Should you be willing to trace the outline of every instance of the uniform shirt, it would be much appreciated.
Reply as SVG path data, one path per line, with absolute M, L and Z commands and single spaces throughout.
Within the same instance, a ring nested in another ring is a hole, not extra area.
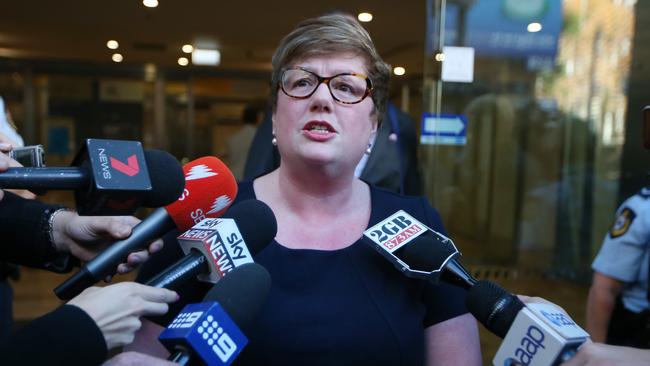
M 618 208 L 615 221 L 610 231 L 605 237 L 603 244 L 592 265 L 594 271 L 626 283 L 622 293 L 623 304 L 629 310 L 637 313 L 650 308 L 647 297 L 648 287 L 648 272 L 650 264 L 650 188 L 643 188 L 640 192 L 629 198 Z

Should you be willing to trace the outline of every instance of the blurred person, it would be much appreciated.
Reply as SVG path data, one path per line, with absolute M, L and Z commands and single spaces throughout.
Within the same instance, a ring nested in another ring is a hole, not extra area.
M 615 222 L 604 239 L 602 246 L 592 265 L 594 273 L 587 301 L 587 320 L 586 327 L 594 341 L 615 345 L 650 348 L 650 294 L 648 285 L 650 264 L 650 188 L 646 187 L 622 203 L 617 210 Z
M 237 181 L 242 180 L 244 173 L 244 169 L 255 133 L 257 124 L 260 121 L 263 110 L 261 108 L 249 105 L 244 108 L 242 117 L 243 125 L 240 130 L 227 139 L 226 143 L 227 147 L 227 157 L 228 165 Z
M 24 142 L 22 136 L 18 132 L 10 112 L 7 108 L 6 110 L 4 99 L 0 96 L 0 134 L 4 135 L 4 138 L 10 141 L 13 147 L 13 148 L 20 147 L 24 146 Z
M 272 143 L 278 147 L 280 163 L 278 168 L 253 180 L 239 183 L 238 201 L 255 198 L 269 204 L 278 221 L 277 237 L 254 258 L 269 271 L 273 280 L 268 299 L 247 334 L 249 343 L 237 360 L 238 364 L 300 365 L 401 364 L 478 365 L 481 361 L 476 322 L 464 306 L 465 290 L 445 284 L 436 285 L 404 276 L 363 240 L 363 231 L 401 208 L 438 232 L 444 232 L 440 217 L 424 197 L 406 197 L 371 185 L 355 177 L 355 169 L 364 154 L 370 154 L 380 121 L 385 112 L 390 69 L 380 58 L 368 34 L 356 20 L 339 14 L 304 20 L 282 40 L 274 55 L 271 87 L 272 125 Z M 163 356 L 166 352 L 156 339 L 162 327 L 146 322 L 129 349 Z M 140 274 L 155 275 L 183 254 L 165 245 L 156 268 L 145 263 Z M 195 282 L 179 290 L 183 302 L 199 302 L 208 287 Z

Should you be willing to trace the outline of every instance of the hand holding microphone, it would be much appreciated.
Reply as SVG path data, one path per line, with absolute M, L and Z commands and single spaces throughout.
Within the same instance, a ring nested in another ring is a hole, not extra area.
M 83 215 L 131 215 L 140 206 L 156 208 L 166 205 L 176 200 L 183 190 L 183 176 L 181 168 L 176 159 L 168 153 L 160 150 L 143 150 L 140 142 L 115 140 L 87 139 L 85 145 L 75 158 L 72 167 L 17 167 L 9 168 L 0 173 L 0 187 L 33 190 L 63 189 L 75 191 L 75 199 L 78 212 Z
M 84 289 L 106 277 L 114 274 L 117 266 L 131 253 L 145 248 L 149 242 L 162 236 L 177 226 L 182 232 L 207 217 L 216 217 L 224 212 L 233 201 L 237 190 L 236 181 L 226 166 L 218 159 L 214 157 L 203 157 L 186 164 L 183 168 L 185 175 L 185 188 L 178 200 L 163 208 L 156 209 L 153 213 L 134 228 L 131 236 L 112 245 L 88 263 L 78 272 L 55 289 L 55 294 L 62 299 L 69 299 L 78 294 Z
M 150 315 L 161 315 L 167 312 L 169 303 L 176 301 L 179 297 L 175 292 L 164 289 L 158 289 L 132 282 L 123 282 L 103 287 L 90 287 L 68 302 L 68 305 L 74 305 L 85 311 L 94 321 L 103 334 L 107 349 L 123 346 L 132 342 L 136 331 L 140 329 L 141 323 L 139 317 Z
M 399 211 L 367 230 L 364 235 L 371 240 L 372 246 L 408 276 L 424 279 L 434 282 L 441 280 L 467 289 L 466 305 L 470 312 L 489 330 L 504 340 L 493 360 L 494 365 L 537 365 L 541 366 L 556 365 L 560 362 L 568 360 L 574 355 L 578 347 L 588 339 L 588 334 L 573 322 L 564 311 L 551 304 L 530 304 L 526 306 L 515 296 L 510 294 L 494 283 L 487 281 L 476 281 L 458 260 L 459 254 L 452 241 L 443 235 L 432 230 L 403 211 Z

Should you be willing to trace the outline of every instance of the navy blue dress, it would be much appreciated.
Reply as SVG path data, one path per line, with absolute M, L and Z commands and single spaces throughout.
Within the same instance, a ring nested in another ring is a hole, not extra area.
M 421 365 L 424 361 L 424 328 L 465 313 L 464 290 L 444 284 L 432 285 L 424 281 L 407 278 L 362 239 L 348 247 L 336 250 L 289 249 L 273 241 L 254 258 L 271 273 L 272 285 L 269 296 L 253 324 L 244 331 L 250 342 L 236 360 L 235 365 Z M 439 216 L 424 198 L 403 196 L 371 186 L 371 226 L 402 209 L 435 230 L 444 232 Z M 252 182 L 244 182 L 239 185 L 237 201 L 255 198 Z M 155 274 L 165 267 L 159 267 Z M 182 294 L 183 301 L 188 298 Z

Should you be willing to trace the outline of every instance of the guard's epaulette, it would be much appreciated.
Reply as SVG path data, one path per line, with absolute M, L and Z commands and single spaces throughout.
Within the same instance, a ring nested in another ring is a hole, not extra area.
M 645 199 L 650 198 L 650 187 L 643 187 L 638 193 L 639 196 Z

